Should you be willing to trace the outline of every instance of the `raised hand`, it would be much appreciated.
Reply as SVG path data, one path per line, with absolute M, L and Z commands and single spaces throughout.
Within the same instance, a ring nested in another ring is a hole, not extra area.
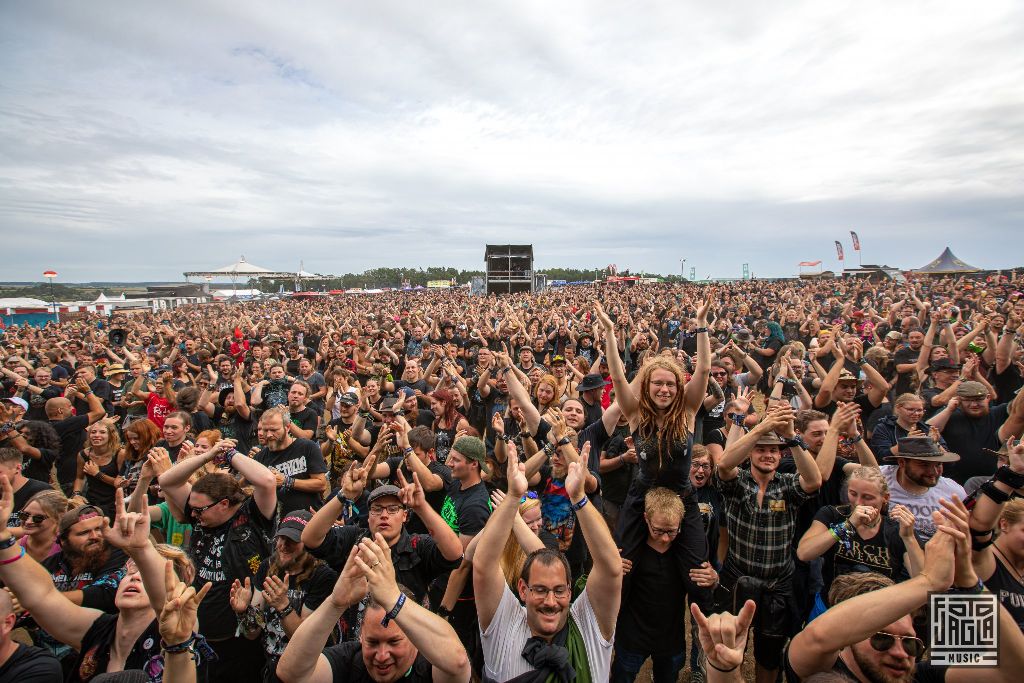
M 230 589 L 229 603 L 233 611 L 238 614 L 244 613 L 250 605 L 253 594 L 250 579 L 247 575 L 242 583 L 235 579 Z
M 408 508 L 413 510 L 420 509 L 426 504 L 425 495 L 417 473 L 413 471 L 413 482 L 408 482 L 405 478 L 400 468 L 397 474 L 399 489 L 399 497 L 403 505 Z
M 903 538 L 910 538 L 914 536 L 915 524 L 915 518 L 912 512 L 904 506 L 899 504 L 890 505 L 889 513 L 889 517 L 893 519 L 899 523 L 899 535 Z
M 353 558 L 362 571 L 368 584 L 370 593 L 378 603 L 382 605 L 393 606 L 397 600 L 399 591 L 395 577 L 395 570 L 392 562 L 390 549 L 382 535 L 377 532 L 372 540 L 368 538 L 362 539 L 358 545 L 359 552 Z
M 579 462 L 570 462 L 568 465 L 568 471 L 564 483 L 565 489 L 571 501 L 578 501 L 585 496 L 586 467 Z
M 265 603 L 269 605 L 278 611 L 282 611 L 288 607 L 289 602 L 287 582 L 274 575 L 270 575 L 265 578 L 264 584 L 263 595 Z
M 506 474 L 508 482 L 508 495 L 514 498 L 520 498 L 526 493 L 528 486 L 528 482 L 525 473 L 525 465 L 519 462 L 518 451 L 514 443 L 509 442 L 506 446 L 507 459 Z
M 126 512 L 124 505 L 124 488 L 116 488 L 115 493 L 115 517 L 112 525 L 107 519 L 103 519 L 103 535 L 108 544 L 118 548 L 126 550 L 147 548 L 150 544 L 150 520 L 148 512 L 144 513 Z
M 197 592 L 194 587 L 181 582 L 174 572 L 172 561 L 167 560 L 165 566 L 165 590 L 166 600 L 159 616 L 159 631 L 164 642 L 170 645 L 182 643 L 192 637 L 196 624 L 198 606 L 212 587 L 212 583 L 208 582 Z
M 691 612 L 698 626 L 698 636 L 703 650 L 710 664 L 718 670 L 727 671 L 734 669 L 742 664 L 749 630 L 757 605 L 751 600 L 747 600 L 737 616 L 727 613 L 716 614 L 706 617 L 695 603 L 691 604 Z

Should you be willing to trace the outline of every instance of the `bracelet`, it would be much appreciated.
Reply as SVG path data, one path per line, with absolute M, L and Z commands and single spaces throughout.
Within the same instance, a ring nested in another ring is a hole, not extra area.
M 412 455 L 414 453 L 414 449 L 410 446 L 403 449 L 403 454 L 406 456 Z
M 980 492 L 988 497 L 998 504 L 1003 504 L 1010 500 L 1011 496 L 1010 494 L 999 489 L 995 484 L 995 480 L 989 480 L 981 485 L 979 489 Z
M 286 617 L 294 611 L 294 608 L 290 603 L 286 608 L 282 610 L 276 610 L 278 615 L 279 619 L 283 621 L 285 617 Z
M 693 330 L 694 335 L 702 333 L 708 333 L 710 328 L 706 327 L 698 327 Z
M 556 449 L 557 448 L 563 447 L 570 444 L 571 440 L 568 437 L 564 437 L 558 441 L 556 445 Z
M 580 501 L 576 503 L 571 503 L 571 507 L 573 511 L 578 511 L 587 505 L 589 501 L 588 497 L 585 494 Z
M 0 551 L 11 547 L 18 541 L 12 534 L 9 537 L 3 540 L 0 540 Z
M 865 357 L 861 356 L 856 362 L 857 366 L 861 366 L 865 365 L 868 361 Z
M 858 434 L 853 437 L 850 437 L 842 440 L 842 444 L 849 446 L 855 445 L 863 440 L 863 434 Z
M 0 562 L 0 566 L 12 563 L 24 557 L 25 553 L 25 549 L 22 545 L 20 548 L 20 552 L 17 556 L 1 561 Z
M 729 669 L 722 669 L 712 664 L 706 654 L 705 654 L 704 658 L 707 665 L 719 672 L 726 673 L 731 672 L 737 669 L 740 665 L 737 665 Z
M 391 620 L 395 619 L 406 602 L 406 596 L 404 593 L 400 593 L 399 597 L 395 605 L 385 616 L 381 622 L 382 627 L 387 627 Z
M 174 645 L 169 645 L 161 638 L 160 643 L 162 652 L 170 654 L 175 654 L 193 650 L 193 645 L 195 641 L 195 634 L 192 634 L 189 639 L 178 644 Z
M 498 438 L 506 443 L 508 443 L 512 441 L 513 437 L 507 434 L 500 434 L 502 435 L 498 435 Z

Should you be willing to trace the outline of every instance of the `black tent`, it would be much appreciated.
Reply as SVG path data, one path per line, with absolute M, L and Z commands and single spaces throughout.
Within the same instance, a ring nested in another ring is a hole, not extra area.
M 944 251 L 933 261 L 921 268 L 912 271 L 919 274 L 934 274 L 938 275 L 980 272 L 982 270 L 964 262 L 953 254 L 949 247 L 946 247 Z

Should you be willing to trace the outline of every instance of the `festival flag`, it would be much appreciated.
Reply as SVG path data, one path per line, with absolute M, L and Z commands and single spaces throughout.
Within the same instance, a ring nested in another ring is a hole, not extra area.
M 860 244 L 858 236 L 856 232 L 850 231 L 852 239 L 852 245 L 854 250 L 860 252 Z
M 840 261 L 844 261 L 844 254 L 843 247 L 840 241 L 835 241 L 835 245 L 837 250 L 838 258 Z
M 820 265 L 822 262 L 820 259 L 815 261 L 804 261 L 797 264 L 801 267 L 812 267 Z

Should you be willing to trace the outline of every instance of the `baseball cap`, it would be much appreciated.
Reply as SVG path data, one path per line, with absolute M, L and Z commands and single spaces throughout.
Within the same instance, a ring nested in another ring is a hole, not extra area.
M 551 360 L 551 365 L 562 364 L 566 364 L 566 359 L 561 355 L 555 355 Z
M 27 411 L 29 408 L 29 404 L 23 399 L 19 397 L 11 397 L 9 398 L 4 398 L 3 400 L 18 406 Z
M 902 333 L 895 330 L 891 330 L 886 334 L 886 338 L 902 339 Z
M 311 519 L 312 515 L 308 511 L 302 510 L 297 510 L 287 513 L 278 526 L 276 536 L 282 536 L 292 541 L 297 542 L 301 541 L 301 535 L 303 530 Z
M 956 392 L 957 397 L 970 398 L 983 398 L 989 395 L 988 389 L 982 383 L 975 381 L 967 381 L 960 384 Z
M 337 399 L 340 404 L 348 406 L 353 406 L 358 405 L 360 399 L 353 391 L 347 391 L 340 394 Z
M 407 386 L 403 386 L 398 389 L 399 398 L 404 399 L 416 396 L 415 392 L 412 388 Z
M 386 484 L 373 489 L 368 498 L 368 505 L 381 498 L 390 497 L 400 498 L 400 490 L 397 486 L 390 484 Z
M 451 448 L 463 456 L 480 464 L 481 471 L 485 472 L 489 472 L 486 459 L 486 451 L 482 440 L 476 437 L 468 436 L 462 436 L 454 442 Z
M 72 527 L 79 522 L 85 520 L 97 517 L 103 517 L 104 513 L 100 508 L 94 505 L 82 505 L 68 511 L 61 517 L 58 529 L 60 535 L 64 535 Z
M 381 404 L 380 411 L 383 412 L 394 412 L 402 408 L 398 405 L 399 399 L 392 397 L 388 397 L 383 400 Z

